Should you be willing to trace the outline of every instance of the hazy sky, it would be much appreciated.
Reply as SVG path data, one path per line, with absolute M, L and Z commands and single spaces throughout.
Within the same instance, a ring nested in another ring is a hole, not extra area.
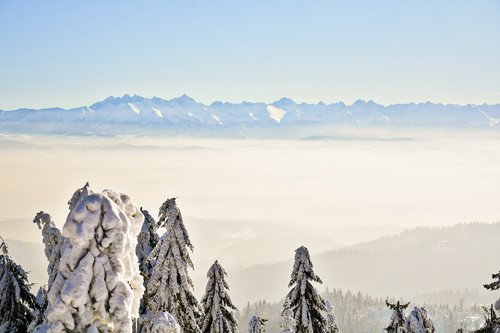
M 429 100 L 448 103 L 500 103 L 500 1 L 494 0 L 333 1 L 223 0 L 201 1 L 51 1 L 0 0 L 0 109 L 59 106 L 72 107 L 92 103 L 108 96 L 128 93 L 169 98 L 185 93 L 206 104 L 216 100 L 238 101 L 245 100 L 272 101 L 284 96 L 306 102 L 370 99 L 385 103 Z

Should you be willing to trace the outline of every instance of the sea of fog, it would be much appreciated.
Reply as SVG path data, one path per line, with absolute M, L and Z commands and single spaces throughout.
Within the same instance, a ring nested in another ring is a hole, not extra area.
M 444 136 L 417 133 L 403 137 L 385 133 L 384 137 L 325 137 L 303 140 L 218 139 L 167 137 L 54 137 L 0 136 L 0 203 L 0 220 L 33 216 L 37 210 L 48 210 L 62 224 L 67 214 L 67 201 L 75 189 L 88 181 L 95 190 L 107 188 L 129 194 L 137 204 L 155 212 L 167 197 L 177 196 L 184 215 L 207 219 L 226 219 L 257 220 L 317 230 L 325 235 L 340 227 L 395 225 L 405 227 L 417 225 L 445 225 L 474 221 L 494 222 L 500 220 L 500 171 L 500 135 L 462 135 L 458 132 Z
M 0 234 L 9 239 L 28 243 L 15 243 L 13 247 L 21 262 L 25 260 L 36 282 L 44 282 L 45 260 L 34 261 L 24 249 L 32 247 L 43 258 L 40 233 L 31 221 L 36 212 L 43 210 L 50 213 L 58 225 L 62 226 L 68 212 L 67 202 L 74 191 L 88 181 L 95 192 L 107 188 L 128 194 L 137 205 L 146 208 L 155 218 L 162 203 L 167 197 L 176 197 L 195 246 L 194 260 L 197 267 L 194 278 L 200 285 L 211 262 L 217 257 L 229 269 L 292 259 L 294 248 L 304 244 L 315 254 L 391 234 L 416 226 L 443 226 L 475 221 L 496 222 L 500 220 L 500 134 L 451 131 L 400 133 L 386 131 L 382 133 L 355 133 L 299 139 L 248 139 L 125 136 L 117 137 L 0 135 Z

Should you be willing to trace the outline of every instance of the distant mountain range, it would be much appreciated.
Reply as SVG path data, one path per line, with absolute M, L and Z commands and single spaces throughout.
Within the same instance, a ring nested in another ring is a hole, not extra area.
M 315 104 L 297 103 L 286 97 L 272 103 L 250 102 L 235 103 L 217 102 L 207 105 L 198 102 L 186 95 L 169 100 L 156 97 L 148 98 L 125 95 L 121 97 L 109 97 L 92 105 L 69 109 L 56 108 L 42 109 L 21 109 L 9 111 L 0 111 L 0 131 L 10 133 L 71 134 L 170 134 L 208 131 L 212 133 L 223 133 L 224 131 L 240 133 L 271 129 L 306 127 L 317 125 L 348 127 L 379 126 L 388 127 L 419 127 L 500 128 L 500 104 L 490 105 L 461 105 L 428 103 L 419 103 L 397 104 L 386 106 L 370 101 L 359 100 L 349 106 L 341 102 L 328 104 L 322 102 Z

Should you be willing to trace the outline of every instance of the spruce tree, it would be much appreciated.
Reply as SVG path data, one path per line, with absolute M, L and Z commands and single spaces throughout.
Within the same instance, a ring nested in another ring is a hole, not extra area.
M 27 274 L 22 267 L 15 262 L 9 254 L 7 245 L 1 237 L 0 238 L 0 332 L 12 332 L 16 333 L 26 332 L 29 324 L 35 318 L 35 314 L 38 309 L 38 305 L 36 301 L 36 297 L 30 292 L 30 285 L 28 281 Z
M 151 261 L 148 259 L 152 251 L 158 242 L 159 241 L 159 237 L 157 233 L 157 223 L 154 219 L 149 213 L 149 212 L 141 207 L 140 209 L 144 217 L 144 221 L 140 232 L 138 236 L 138 240 L 136 248 L 136 254 L 138 258 L 140 271 L 144 279 L 144 284 L 146 288 L 147 283 L 151 274 Z
M 202 308 L 193 293 L 193 283 L 188 273 L 188 268 L 194 269 L 190 254 L 194 249 L 184 225 L 181 213 L 176 204 L 175 197 L 164 202 L 160 209 L 158 227 L 166 227 L 166 231 L 162 236 L 150 254 L 149 259 L 152 268 L 147 282 L 144 302 L 147 310 L 154 314 L 160 312 L 168 312 L 174 316 L 184 333 L 200 333 L 198 322 L 203 312 Z
M 222 266 L 216 260 L 207 273 L 208 281 L 205 294 L 203 297 L 201 302 L 204 310 L 204 316 L 201 321 L 201 329 L 202 333 L 238 333 L 238 323 L 235 317 L 234 311 L 237 310 L 235 306 L 232 302 L 228 292 L 229 290 L 229 286 L 225 278 L 227 274 Z
M 292 309 L 296 323 L 296 333 L 327 333 L 327 320 L 324 314 L 326 311 L 326 303 L 318 293 L 311 283 L 311 281 L 322 283 L 321 279 L 315 275 L 309 253 L 306 247 L 302 246 L 295 251 L 295 259 L 289 287 L 293 287 L 286 297 L 290 300 L 291 311 Z
M 391 316 L 391 321 L 389 325 L 384 329 L 389 333 L 400 333 L 405 332 L 405 323 L 404 310 L 408 307 L 410 303 L 400 304 L 399 300 L 396 304 L 389 303 L 386 299 L 386 304 L 393 312 Z
M 97 194 L 91 194 L 86 185 L 70 202 L 71 209 L 63 228 L 63 236 L 67 238 L 67 243 L 63 250 L 58 273 L 48 293 L 47 320 L 36 329 L 41 331 L 58 332 L 133 332 L 133 319 L 138 317 L 139 301 L 142 295 L 143 287 L 135 253 L 137 239 L 143 220 L 143 215 L 133 204 L 128 196 L 107 190 Z
M 265 324 L 267 321 L 267 319 L 261 318 L 257 316 L 253 315 L 255 316 L 252 316 L 249 322 L 249 326 L 248 333 L 261 333 L 265 332 Z

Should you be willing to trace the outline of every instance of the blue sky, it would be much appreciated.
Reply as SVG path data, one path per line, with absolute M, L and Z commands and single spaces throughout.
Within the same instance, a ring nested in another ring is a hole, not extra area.
M 185 93 L 205 103 L 221 100 L 238 102 L 244 100 L 271 102 L 285 96 L 297 101 L 314 102 L 353 101 L 357 99 L 371 99 L 384 104 L 429 101 L 452 103 L 500 103 L 500 0 L 487 0 L 331 1 L 254 0 L 250 1 L 196 0 L 128 1 L 51 1 L 0 0 L 0 109 L 59 106 L 72 107 L 89 104 L 111 95 L 133 94 L 171 98 Z

